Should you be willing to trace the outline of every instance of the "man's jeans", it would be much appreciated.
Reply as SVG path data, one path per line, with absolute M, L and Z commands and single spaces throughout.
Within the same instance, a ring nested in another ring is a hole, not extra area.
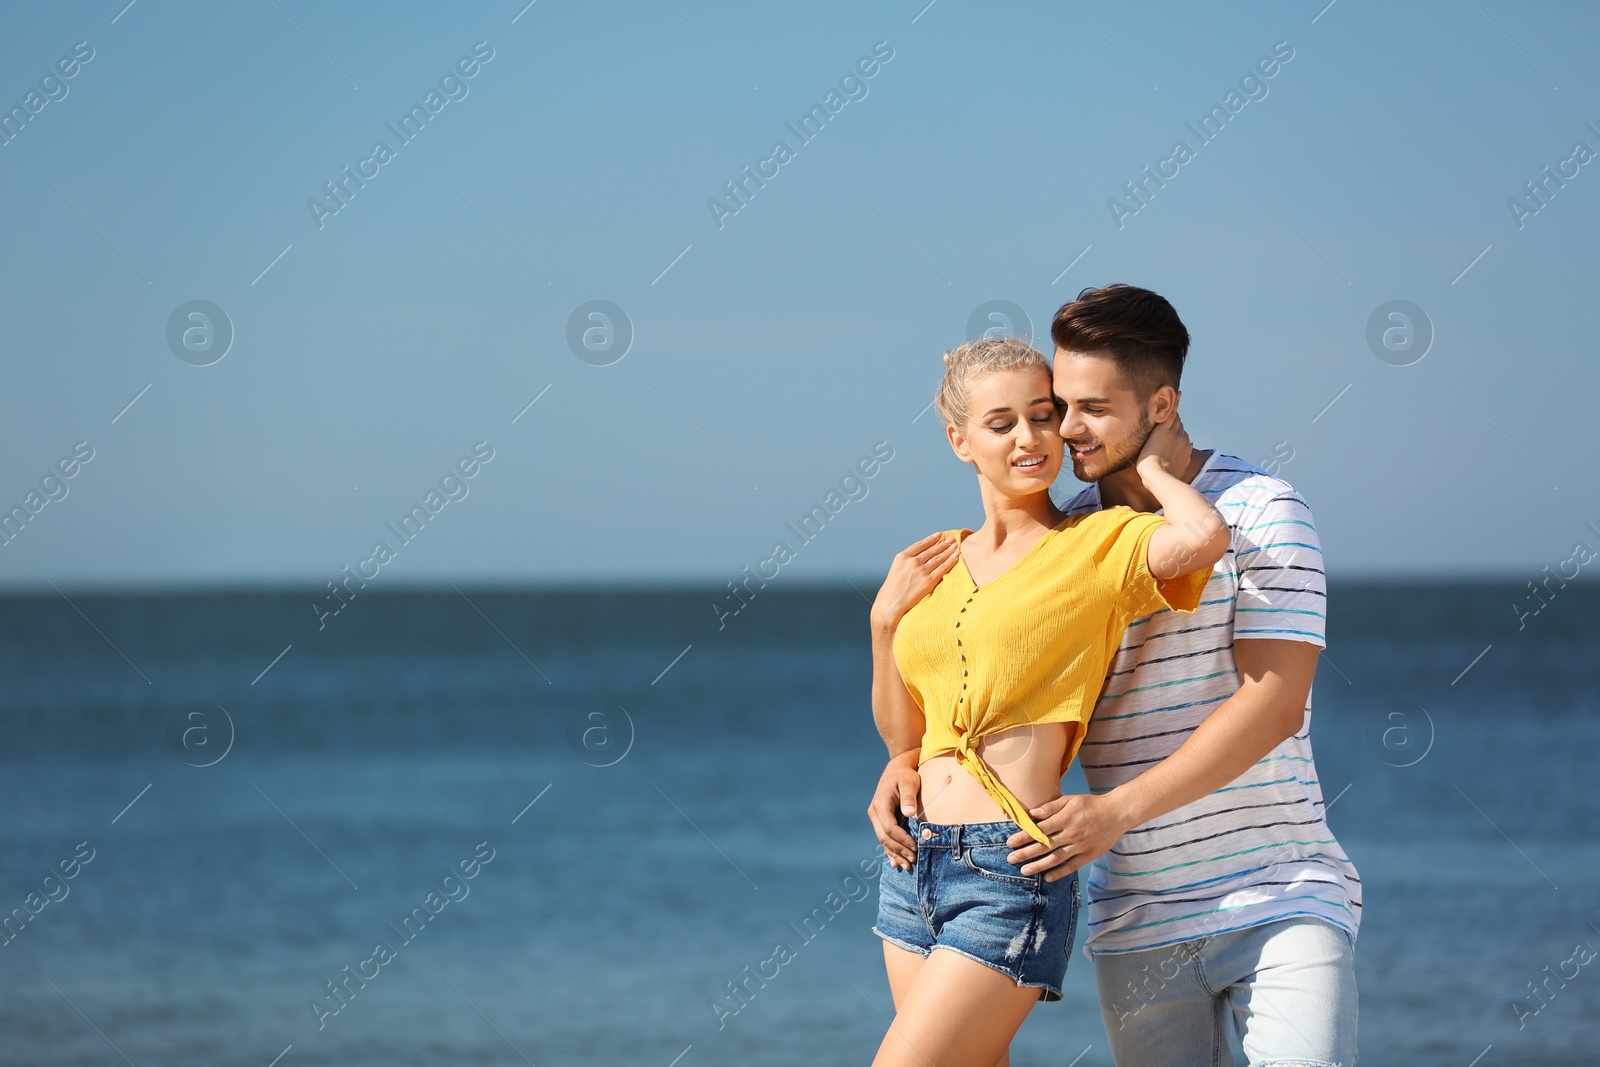
M 1299 1065 L 1354 1067 L 1357 1060 L 1357 1002 L 1352 939 L 1344 930 L 1314 918 L 1293 918 L 1153 949 L 1101 955 L 1094 959 L 1099 996 L 1112 1053 L 1117 1067 L 1216 1067 L 1232 1063 L 1224 1028 L 1230 1013 L 1250 1066 Z

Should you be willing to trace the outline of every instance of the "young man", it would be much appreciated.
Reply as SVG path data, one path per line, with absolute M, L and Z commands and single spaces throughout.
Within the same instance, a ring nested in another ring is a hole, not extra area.
M 1231 543 L 1193 616 L 1163 611 L 1130 625 L 1107 677 L 1078 758 L 1092 793 L 1064 797 L 1030 813 L 1052 840 L 1050 849 L 1019 832 L 1010 861 L 1053 880 L 1086 866 L 1087 931 L 1108 1038 L 1118 1067 L 1210 1067 L 1226 1058 L 1229 1015 L 1251 1064 L 1352 1065 L 1356 1062 L 1357 998 L 1352 956 L 1361 910 L 1359 875 L 1328 829 L 1309 739 L 1311 683 L 1324 637 L 1326 593 L 1321 552 L 1309 508 L 1289 483 L 1233 456 L 1190 449 L 1188 463 L 1171 468 L 1210 500 L 1230 526 Z M 1190 337 L 1169 302 L 1149 290 L 1117 285 L 1085 290 L 1053 319 L 1054 381 L 1075 476 L 1091 485 L 1064 507 L 1070 514 L 1123 504 L 1147 513 L 1158 509 L 1131 466 L 1152 429 L 1149 414 L 1159 394 L 1175 401 Z M 896 824 L 895 809 L 916 813 L 915 748 L 892 754 L 868 813 L 892 863 L 911 858 L 916 844 Z

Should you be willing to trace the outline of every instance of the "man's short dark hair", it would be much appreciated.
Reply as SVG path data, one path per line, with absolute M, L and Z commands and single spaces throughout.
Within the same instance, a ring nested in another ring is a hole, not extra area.
M 1117 363 L 1128 385 L 1143 400 L 1164 384 L 1178 389 L 1190 339 L 1187 330 L 1169 301 L 1153 291 L 1118 283 L 1099 288 L 1084 288 L 1076 299 L 1060 307 L 1052 322 L 1051 336 L 1058 348 L 1072 352 L 1108 357 Z

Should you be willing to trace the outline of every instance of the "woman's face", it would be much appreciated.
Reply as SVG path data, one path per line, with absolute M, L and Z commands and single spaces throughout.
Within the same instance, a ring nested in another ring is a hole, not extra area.
M 1060 434 L 1060 418 L 1049 371 L 1041 367 L 995 371 L 968 384 L 968 417 L 964 426 L 948 428 L 951 445 L 961 459 L 974 464 L 980 477 L 1008 496 L 1024 496 L 1049 489 L 1060 472 L 1065 444 Z

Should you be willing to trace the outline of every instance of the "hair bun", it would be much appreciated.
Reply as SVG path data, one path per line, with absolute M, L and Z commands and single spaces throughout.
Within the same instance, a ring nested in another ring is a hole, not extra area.
M 1047 358 L 1023 339 L 1011 337 L 981 339 L 965 343 L 945 352 L 943 358 L 946 369 L 933 402 L 948 426 L 961 426 L 968 417 L 966 393 L 971 382 L 992 372 L 1027 367 L 1036 367 L 1050 373 L 1050 364 Z

